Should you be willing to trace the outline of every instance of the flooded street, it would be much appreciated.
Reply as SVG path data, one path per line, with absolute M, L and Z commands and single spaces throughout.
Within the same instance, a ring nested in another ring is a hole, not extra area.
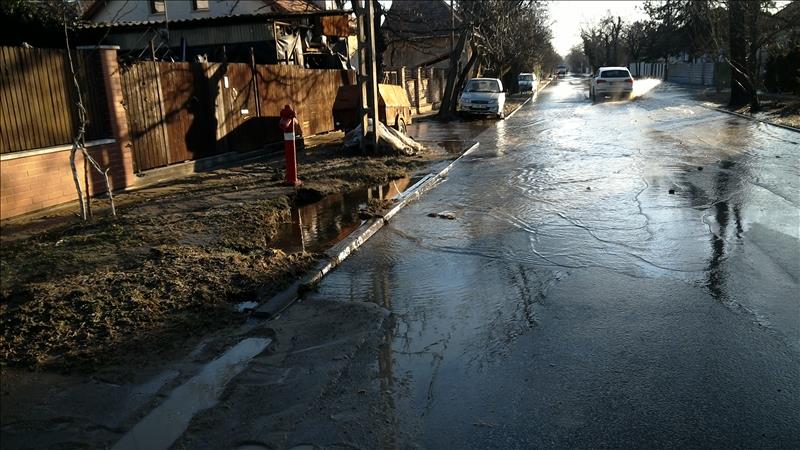
M 634 101 L 589 101 L 585 84 L 575 77 L 556 81 L 506 121 L 415 122 L 408 130 L 445 149 L 475 149 L 454 162 L 446 180 L 392 217 L 381 229 L 299 301 L 270 321 L 250 316 L 241 324 L 184 344 L 180 358 L 166 355 L 145 365 L 110 367 L 91 376 L 13 370 L 3 391 L 3 448 L 237 449 L 470 448 L 800 448 L 800 134 L 707 109 L 677 85 L 639 80 Z M 418 183 L 421 172 L 388 184 L 332 196 L 292 209 L 292 221 L 280 229 L 275 244 L 286 251 L 322 252 L 362 224 L 364 207 L 393 198 Z M 235 307 L 245 312 L 259 303 L 246 297 Z
M 479 448 L 683 446 L 716 447 L 800 447 L 800 296 L 800 159 L 797 133 L 705 109 L 675 85 L 660 85 L 632 101 L 591 103 L 580 80 L 566 79 L 548 87 L 534 103 L 476 137 L 481 147 L 454 167 L 449 180 L 406 209 L 320 284 L 309 300 L 376 302 L 394 314 L 378 358 L 369 366 L 370 378 L 390 408 L 389 445 L 398 447 Z M 456 221 L 427 217 L 441 211 L 455 212 Z

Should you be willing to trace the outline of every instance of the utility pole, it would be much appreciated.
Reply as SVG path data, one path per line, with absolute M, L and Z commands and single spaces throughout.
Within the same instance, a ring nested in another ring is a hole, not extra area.
M 451 58 L 454 51 L 455 37 L 455 24 L 453 4 L 453 0 L 450 0 L 451 31 L 450 42 L 450 50 Z
M 376 33 L 375 28 L 375 13 L 373 0 L 354 0 L 353 5 L 357 17 L 359 70 L 357 76 L 360 94 L 360 120 L 363 132 L 361 143 L 362 152 L 366 153 L 367 149 L 376 150 L 380 139 L 378 125 L 379 117 L 377 113 L 378 101 L 378 90 L 375 48 Z M 371 120 L 373 127 L 371 133 L 368 125 Z

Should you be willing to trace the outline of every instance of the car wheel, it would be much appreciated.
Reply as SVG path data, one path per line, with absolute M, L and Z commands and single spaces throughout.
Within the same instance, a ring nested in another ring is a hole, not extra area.
M 403 118 L 402 117 L 398 117 L 396 124 L 395 129 L 403 134 L 407 134 L 407 129 L 406 124 Z

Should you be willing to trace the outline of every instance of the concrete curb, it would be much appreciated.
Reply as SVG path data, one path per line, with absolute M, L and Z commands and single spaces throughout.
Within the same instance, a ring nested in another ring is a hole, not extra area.
M 373 218 L 365 222 L 341 241 L 325 252 L 325 258 L 299 279 L 295 281 L 287 288 L 263 302 L 252 313 L 253 317 L 268 319 L 274 318 L 296 301 L 306 292 L 313 289 L 321 281 L 323 277 L 339 265 L 366 241 L 370 238 L 403 208 L 436 186 L 445 178 L 457 161 L 479 148 L 479 143 L 476 142 L 444 168 L 436 174 L 428 174 L 419 181 L 398 196 L 399 200 L 392 208 L 381 216 Z
M 795 132 L 800 133 L 800 128 L 796 128 L 791 126 L 775 123 L 767 120 L 761 119 L 744 114 L 720 108 L 706 106 L 701 104 L 702 107 L 712 110 L 736 116 L 746 119 L 763 123 L 773 126 L 789 130 Z
M 526 100 L 514 110 L 506 116 L 505 116 L 504 120 L 508 120 L 528 103 L 533 99 L 533 96 L 532 96 Z M 538 94 L 538 89 L 537 92 Z

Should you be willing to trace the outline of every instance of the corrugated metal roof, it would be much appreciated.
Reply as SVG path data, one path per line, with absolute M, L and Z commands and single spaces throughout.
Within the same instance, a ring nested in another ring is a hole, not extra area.
M 262 0 L 265 6 L 276 12 L 282 13 L 318 12 L 323 10 L 308 0 Z M 108 0 L 85 0 L 78 5 L 83 9 L 83 18 L 90 21 L 100 10 L 108 4 Z
M 173 20 L 169 20 L 168 25 L 177 27 L 184 26 L 212 24 L 242 23 L 251 22 L 271 21 L 283 19 L 294 19 L 341 15 L 350 14 L 350 11 L 333 10 L 319 11 L 284 12 L 276 13 L 242 14 L 238 14 L 221 17 L 203 17 Z M 146 20 L 142 21 L 108 22 L 89 22 L 78 25 L 78 28 L 86 29 L 131 28 L 165 25 L 165 20 Z

